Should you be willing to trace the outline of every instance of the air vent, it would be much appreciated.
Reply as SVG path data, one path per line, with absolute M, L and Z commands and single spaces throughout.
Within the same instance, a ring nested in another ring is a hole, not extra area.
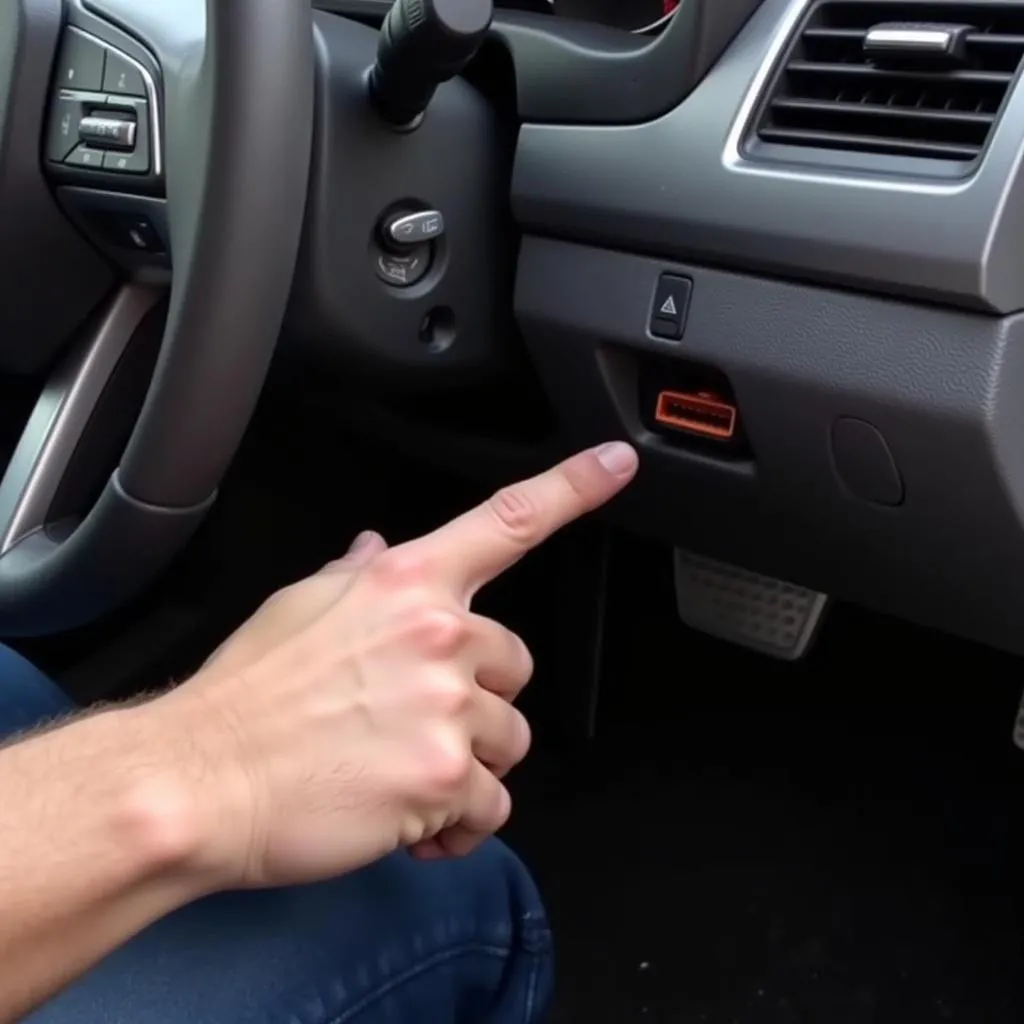
M 968 162 L 979 157 L 995 125 L 1024 54 L 1024 2 L 983 0 L 973 3 L 930 0 L 821 0 L 809 10 L 769 91 L 755 133 L 765 143 Z

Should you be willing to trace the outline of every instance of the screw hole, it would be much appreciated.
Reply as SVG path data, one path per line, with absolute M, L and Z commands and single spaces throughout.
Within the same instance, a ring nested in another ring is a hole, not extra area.
M 421 322 L 419 329 L 419 339 L 431 352 L 436 353 L 442 352 L 449 348 L 455 339 L 456 325 L 454 313 L 449 307 L 435 307 L 426 314 Z

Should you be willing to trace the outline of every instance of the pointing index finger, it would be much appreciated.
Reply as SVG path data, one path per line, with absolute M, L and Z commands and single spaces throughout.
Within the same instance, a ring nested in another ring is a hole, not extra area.
M 475 592 L 565 525 L 605 503 L 618 493 L 635 475 L 638 463 L 637 454 L 627 443 L 613 442 L 578 454 L 537 476 L 502 489 L 486 502 L 453 520 L 415 543 L 423 545 L 431 563 L 437 565 L 467 601 Z

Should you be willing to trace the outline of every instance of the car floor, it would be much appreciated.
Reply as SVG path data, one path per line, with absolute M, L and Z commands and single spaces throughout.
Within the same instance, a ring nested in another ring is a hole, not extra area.
M 564 588 L 567 552 L 583 535 L 578 527 L 528 558 L 482 595 L 480 609 L 517 628 L 535 651 L 538 672 L 522 703 L 537 728 L 534 754 L 512 777 L 515 811 L 505 836 L 534 870 L 549 907 L 559 956 L 554 1024 L 923 1024 L 954 1021 L 1014 1024 L 1024 1019 L 1021 877 L 1024 754 L 1010 740 L 1023 681 L 1017 659 L 843 606 L 830 613 L 813 653 L 797 666 L 778 663 L 691 633 L 674 616 L 669 549 L 651 542 L 616 535 L 611 550 L 595 739 L 587 741 L 579 727 L 590 682 L 588 638 L 579 624 L 594 587 L 581 577 L 576 600 Z M 324 428 L 297 415 L 259 420 L 202 538 L 159 592 L 129 613 L 60 644 L 28 647 L 82 697 L 114 696 L 184 677 L 268 592 L 333 558 L 357 530 L 374 525 L 393 541 L 421 533 L 483 495 L 485 489 L 447 480 L 423 464 L 386 464 L 371 446 L 349 446 L 331 467 L 306 441 Z M 119 663 L 130 683 L 107 685 Z M 178 626 L 200 621 L 185 642 Z M 142 675 L 130 668 L 134 656 L 146 662 Z
M 1024 1019 L 1021 877 L 1024 755 L 1010 739 L 1023 681 L 1017 660 L 901 623 L 837 607 L 809 658 L 797 665 L 780 664 L 686 631 L 672 613 L 669 558 L 661 547 L 622 539 L 613 558 L 605 659 L 595 741 L 579 750 L 541 750 L 517 780 L 515 816 L 507 837 L 535 871 L 550 908 L 560 962 L 554 1021 L 599 1024 L 922 1024 L 955 1021 L 1009 1024 Z

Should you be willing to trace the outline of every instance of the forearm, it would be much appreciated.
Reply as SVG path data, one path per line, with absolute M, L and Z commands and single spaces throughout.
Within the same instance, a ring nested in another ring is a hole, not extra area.
M 205 884 L 196 862 L 198 819 L 179 760 L 155 732 L 154 717 L 138 708 L 106 711 L 0 750 L 0 1022 L 15 1021 L 148 924 L 201 894 Z

